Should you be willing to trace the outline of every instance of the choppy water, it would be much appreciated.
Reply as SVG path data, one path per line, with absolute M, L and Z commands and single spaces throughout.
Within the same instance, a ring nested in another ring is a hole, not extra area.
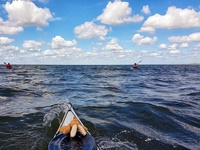
M 54 66 L 14 65 L 12 70 L 5 69 L 5 66 L 0 66 L 0 150 L 45 150 L 57 129 L 59 120 L 61 119 L 60 114 L 64 108 L 66 103 L 70 101 L 74 106 L 77 113 L 82 121 L 94 137 L 101 150 L 155 150 L 160 149 L 164 150 L 179 149 L 183 150 L 186 149 L 196 150 L 200 149 L 200 66 L 180 65 L 141 65 L 138 71 L 131 69 L 131 66 Z

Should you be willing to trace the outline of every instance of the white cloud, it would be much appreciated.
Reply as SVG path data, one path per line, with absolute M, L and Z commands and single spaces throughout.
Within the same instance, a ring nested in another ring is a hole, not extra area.
M 193 9 L 186 8 L 186 9 L 177 8 L 174 6 L 170 6 L 172 7 L 169 7 L 165 15 L 156 14 L 152 16 L 151 16 L 144 22 L 143 27 L 151 27 L 156 29 L 157 28 L 166 28 L 170 29 L 177 28 L 187 28 L 196 27 L 200 27 L 200 12 L 197 12 Z
M 144 6 L 143 5 L 142 12 L 146 14 L 150 14 L 150 10 L 148 5 Z
M 64 57 L 68 56 L 73 57 L 71 56 L 76 56 L 81 53 L 83 52 L 83 50 L 79 48 L 73 47 L 68 47 L 70 48 L 66 47 L 68 48 L 57 49 L 49 50 L 45 50 L 43 53 L 44 56 L 48 56 L 59 57 Z
M 163 49 L 165 49 L 170 50 L 168 51 L 172 54 L 178 54 L 182 52 L 179 50 L 178 51 L 179 46 L 175 43 L 176 44 L 168 45 L 168 46 L 165 44 L 160 44 L 158 48 Z M 185 46 L 186 46 L 186 44 L 182 44 Z M 181 47 L 181 46 L 180 45 L 180 47 Z
M 11 56 L 13 54 L 17 52 L 20 52 L 19 48 L 14 46 L 9 46 L 11 45 L 7 46 L 0 46 L 0 51 L 2 55 L 4 52 L 5 56 Z M 8 55 L 9 52 L 11 55 Z
M 175 50 L 179 47 L 178 46 L 175 42 L 175 44 L 169 45 L 168 48 L 170 50 Z
M 119 55 L 119 58 L 123 58 L 127 56 L 125 55 Z
M 193 46 L 193 50 L 200 50 L 200 44 L 195 45 Z
M 188 36 L 173 36 L 168 38 L 169 41 L 172 42 L 179 42 L 183 43 L 194 42 L 200 42 L 200 32 L 196 32 L 198 33 L 193 33 Z
M 116 0 L 112 3 L 113 2 L 108 2 L 107 6 L 106 7 L 101 15 L 97 17 L 97 20 L 101 21 L 101 23 L 112 25 L 117 25 L 130 22 L 139 22 L 143 20 L 143 16 L 138 15 L 138 14 L 134 16 L 131 16 L 132 10 L 129 6 L 129 3 L 127 2 L 121 2 L 120 0 Z
M 14 40 L 15 39 L 10 39 L 6 37 L 0 37 L 0 46 L 3 45 L 10 45 Z
M 32 40 L 28 40 L 24 42 L 23 47 L 25 49 L 29 51 L 40 51 L 40 49 L 43 44 L 43 42 L 39 42 Z
M 105 47 L 102 48 L 102 50 L 120 50 L 124 49 L 120 46 L 119 45 L 117 39 L 111 39 L 111 41 L 107 43 Z
M 0 24 L 0 35 L 7 35 L 5 34 L 9 35 L 13 35 L 23 31 L 23 28 L 21 27 L 7 26 L 1 26 Z
M 55 49 L 57 49 L 65 47 L 71 47 L 76 46 L 77 43 L 76 40 L 68 41 L 64 39 L 60 36 L 55 36 L 52 40 L 51 47 Z
M 82 53 L 78 56 L 81 58 L 86 59 L 84 58 L 88 59 L 89 58 L 94 60 L 94 58 L 96 58 L 100 55 L 98 53 L 94 52 L 84 52 L 86 53 Z
M 75 27 L 74 31 L 76 35 L 77 34 L 78 34 L 78 38 L 89 39 L 94 37 L 98 37 L 102 40 L 105 35 L 107 35 L 108 30 L 105 26 L 101 25 L 97 25 L 92 22 L 85 22 L 85 23 L 79 26 Z
M 11 35 L 16 34 L 23 31 L 23 28 L 18 26 L 13 26 L 13 24 L 12 23 L 3 21 L 2 17 L 1 19 L 0 17 L 0 35 L 4 35 L 8 34 Z
M 100 41 L 104 41 L 105 39 L 105 37 L 104 36 L 100 36 L 99 39 Z
M 165 44 L 160 44 L 159 47 L 159 49 L 167 49 L 167 45 Z
M 155 29 L 149 26 L 147 27 L 141 27 L 141 29 L 137 32 L 147 32 L 153 34 L 155 33 Z
M 150 45 L 154 44 L 157 40 L 157 37 L 149 38 L 151 37 L 145 37 L 139 34 L 135 34 L 132 39 L 134 43 L 136 43 L 138 45 Z
M 17 0 L 15 0 L 11 2 L 13 3 L 7 2 L 4 6 L 4 7 L 8 14 L 9 21 L 13 22 L 15 25 L 28 26 L 47 26 L 48 24 L 48 22 L 47 21 L 52 18 L 51 12 L 46 8 L 40 8 L 36 6 L 33 2 L 29 1 Z
M 150 53 L 150 56 L 155 56 L 153 57 L 160 58 L 161 57 L 161 53 L 157 52 L 157 54 L 155 51 L 154 53 Z
M 173 54 L 177 54 L 181 53 L 181 51 L 177 49 L 174 49 L 169 51 L 171 52 L 169 53 Z
M 42 53 L 46 56 L 53 56 L 57 55 L 57 51 L 55 50 L 46 50 Z
M 188 48 L 189 47 L 188 43 L 183 43 L 179 46 L 182 48 Z

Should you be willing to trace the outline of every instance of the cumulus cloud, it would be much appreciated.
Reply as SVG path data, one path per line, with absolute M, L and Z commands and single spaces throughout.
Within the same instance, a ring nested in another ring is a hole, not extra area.
M 169 50 L 171 54 L 178 54 L 182 52 L 179 50 L 178 49 L 178 45 L 176 43 L 168 46 L 168 50 Z
M 170 50 L 175 50 L 179 47 L 178 46 L 175 42 L 175 44 L 169 45 L 168 48 Z
M 150 45 L 154 44 L 157 40 L 157 37 L 149 38 L 151 37 L 145 37 L 139 34 L 135 34 L 132 39 L 132 41 L 138 45 Z
M 154 34 L 155 33 L 155 29 L 149 26 L 147 27 L 141 27 L 141 29 L 137 32 L 147 32 L 151 34 Z
M 5 26 L 0 26 L 0 35 L 7 35 L 5 34 L 9 35 L 13 35 L 23 31 L 23 28 L 21 27 Z
M 123 49 L 120 45 L 119 47 L 118 40 L 116 39 L 111 39 L 111 41 L 107 43 L 105 47 L 102 48 L 102 50 L 122 50 Z
M 161 53 L 157 52 L 157 54 L 155 51 L 154 53 L 150 53 L 150 56 L 155 56 L 153 57 L 160 58 L 161 57 Z
M 0 46 L 3 45 L 10 45 L 14 40 L 15 39 L 10 39 L 6 37 L 0 37 Z
M 171 52 L 169 53 L 173 54 L 177 54 L 181 53 L 181 51 L 177 49 L 174 49 L 169 51 Z
M 52 40 L 51 46 L 54 50 L 55 49 L 66 47 L 71 47 L 76 46 L 77 43 L 76 40 L 68 41 L 64 39 L 60 36 L 55 36 Z
M 22 26 L 47 26 L 48 24 L 48 22 L 47 21 L 52 18 L 51 12 L 50 12 L 48 8 L 40 8 L 36 6 L 33 2 L 29 1 L 17 0 L 15 0 L 11 2 L 13 3 L 8 2 L 7 1 L 4 7 L 8 14 L 9 21 L 13 22 L 15 25 Z
M 144 6 L 143 5 L 142 12 L 146 14 L 150 14 L 150 10 L 148 5 Z
M 161 44 L 159 45 L 158 48 L 163 49 L 170 50 L 168 51 L 172 54 L 178 54 L 182 52 L 179 50 L 178 51 L 179 46 L 175 43 L 171 45 Z M 183 45 L 184 45 L 184 44 L 183 43 Z M 185 44 L 185 46 L 186 46 L 186 45 Z M 180 47 L 181 47 L 181 46 L 180 45 Z
M 12 56 L 7 54 L 9 53 L 13 55 L 15 53 L 20 52 L 19 48 L 15 46 L 13 46 L 7 45 L 9 46 L 5 45 L 7 46 L 0 46 L 0 50 L 1 54 L 0 55 L 4 55 L 3 54 L 6 56 Z
M 170 29 L 177 28 L 187 28 L 196 27 L 200 27 L 200 12 L 197 12 L 193 9 L 186 8 L 186 9 L 177 8 L 174 6 L 170 6 L 172 7 L 169 7 L 165 15 L 156 14 L 152 16 L 151 16 L 144 22 L 143 27 L 151 27 L 155 29 L 158 28 L 166 28 Z
M 132 10 L 129 6 L 129 3 L 127 2 L 121 2 L 120 0 L 116 0 L 112 3 L 113 2 L 109 2 L 101 15 L 97 17 L 97 20 L 101 21 L 101 23 L 112 25 L 117 25 L 125 23 L 134 22 L 140 22 L 142 21 L 144 17 L 137 14 L 138 15 L 135 15 L 131 16 Z
M 188 48 L 189 47 L 188 43 L 183 43 L 179 46 L 182 48 Z
M 58 57 L 73 56 L 73 55 L 77 56 L 77 54 L 81 54 L 79 53 L 83 52 L 83 50 L 79 48 L 74 47 L 70 47 L 70 49 L 68 46 L 67 48 L 63 48 L 58 50 L 58 49 L 49 50 L 45 50 L 43 53 L 44 56 L 49 56 Z
M 95 37 L 100 37 L 98 38 L 103 39 L 104 36 L 107 35 L 108 30 L 105 26 L 101 25 L 97 25 L 92 22 L 85 22 L 85 23 L 79 26 L 75 27 L 74 31 L 76 35 L 77 34 L 78 34 L 78 38 L 89 39 Z
M 200 44 L 195 45 L 193 46 L 193 50 L 200 50 Z
M 0 35 L 7 35 L 5 34 L 11 35 L 16 34 L 23 31 L 23 28 L 18 26 L 13 26 L 13 24 L 9 22 L 4 21 L 1 17 L 0 19 Z
M 159 47 L 159 49 L 167 49 L 167 45 L 165 44 L 160 44 Z
M 198 33 L 193 33 L 188 36 L 173 36 L 168 38 L 169 41 L 172 42 L 179 42 L 183 43 L 194 42 L 200 42 L 200 32 L 196 32 Z
M 23 48 L 29 51 L 40 51 L 40 49 L 43 44 L 43 42 L 39 42 L 32 40 L 26 40 L 28 41 L 24 41 Z

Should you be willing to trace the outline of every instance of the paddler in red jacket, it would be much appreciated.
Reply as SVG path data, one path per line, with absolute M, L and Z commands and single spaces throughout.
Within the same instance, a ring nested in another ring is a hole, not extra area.
M 7 70 L 8 69 L 12 69 L 12 65 L 9 63 L 7 64 L 4 62 L 6 65 Z
M 138 69 L 138 64 L 134 63 L 133 67 L 134 69 Z

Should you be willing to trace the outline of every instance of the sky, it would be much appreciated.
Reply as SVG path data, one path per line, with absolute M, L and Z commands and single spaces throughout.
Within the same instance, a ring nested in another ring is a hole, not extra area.
M 0 0 L 0 59 L 3 65 L 4 62 L 15 64 L 38 64 L 83 65 L 124 65 L 136 63 L 141 61 L 141 64 L 200 64 L 200 0 L 75 0 L 71 1 L 67 0 Z

